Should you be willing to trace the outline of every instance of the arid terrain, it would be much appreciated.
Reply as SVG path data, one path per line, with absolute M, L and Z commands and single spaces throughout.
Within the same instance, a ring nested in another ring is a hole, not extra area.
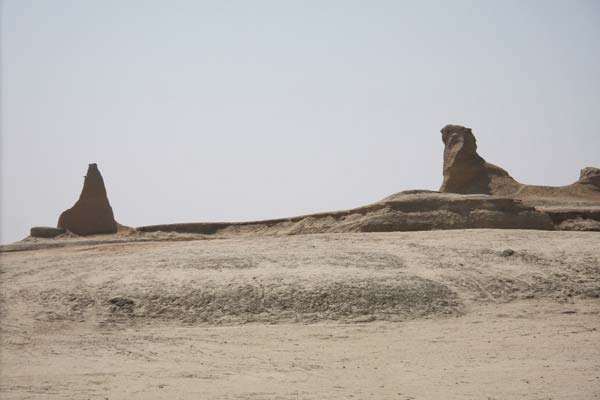
M 469 128 L 450 124 L 441 130 L 444 144 L 444 180 L 440 191 L 410 190 L 394 194 L 374 203 L 352 209 L 261 221 L 170 223 L 135 228 L 117 223 L 98 164 L 90 163 L 78 201 L 59 216 L 57 227 L 33 227 L 26 239 L 0 248 L 1 310 L 0 393 L 3 399 L 405 399 L 600 399 L 600 168 L 584 167 L 577 182 L 559 188 L 519 184 L 503 169 L 485 161 L 477 152 L 476 139 Z
M 2 399 L 335 399 L 591 399 L 600 398 L 600 235 L 594 232 L 472 229 L 468 230 L 376 233 L 349 233 L 208 239 L 203 235 L 149 232 L 54 239 L 31 238 L 2 248 L 0 256 L 2 297 L 0 395 Z
M 600 400 L 600 32 L 600 0 L 560 1 L 64 1 L 0 0 L 0 400 Z

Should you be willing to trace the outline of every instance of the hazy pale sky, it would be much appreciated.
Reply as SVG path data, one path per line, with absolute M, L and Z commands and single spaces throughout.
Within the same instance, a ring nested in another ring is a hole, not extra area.
M 519 182 L 561 186 L 577 180 L 580 168 L 600 164 L 600 1 L 578 1 L 297 1 L 3 0 L 1 7 L 1 127 L 2 153 L 1 242 L 6 243 L 25 238 L 31 226 L 55 226 L 60 213 L 74 204 L 80 193 L 88 163 L 98 162 L 117 221 L 130 226 L 179 222 L 247 220 L 280 217 L 360 206 L 405 189 L 438 189 L 442 180 L 442 145 L 439 130 L 448 122 L 473 128 L 482 157 L 507 169 Z

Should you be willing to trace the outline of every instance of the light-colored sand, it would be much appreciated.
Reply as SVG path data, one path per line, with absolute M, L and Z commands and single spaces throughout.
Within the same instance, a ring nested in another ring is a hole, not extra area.
M 363 234 L 336 234 L 215 240 L 108 243 L 70 240 L 68 246 L 0 254 L 2 300 L 0 398 L 119 399 L 205 398 L 210 399 L 325 399 L 353 398 L 432 399 L 600 399 L 600 234 L 580 232 L 473 230 Z

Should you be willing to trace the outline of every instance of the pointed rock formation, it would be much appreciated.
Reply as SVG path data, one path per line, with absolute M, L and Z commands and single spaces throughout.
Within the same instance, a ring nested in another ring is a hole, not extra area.
M 79 235 L 86 235 L 106 233 L 116 233 L 118 228 L 107 195 L 103 179 L 98 168 L 96 163 L 89 165 L 80 197 L 73 207 L 65 211 L 59 216 L 58 227 L 70 231 Z
M 457 125 L 448 125 L 441 130 L 444 146 L 444 178 L 440 191 L 449 193 L 470 194 L 487 194 L 518 199 L 531 206 L 559 206 L 563 207 L 600 206 L 600 169 L 592 167 L 585 168 L 581 171 L 580 179 L 573 184 L 559 187 L 524 185 L 514 179 L 503 169 L 487 162 L 477 153 L 476 141 L 471 129 Z

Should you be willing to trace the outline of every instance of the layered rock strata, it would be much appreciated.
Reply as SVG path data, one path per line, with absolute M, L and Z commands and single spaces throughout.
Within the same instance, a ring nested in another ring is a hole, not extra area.
M 30 230 L 30 236 L 40 238 L 53 238 L 66 233 L 65 229 L 50 227 L 32 227 Z
M 144 226 L 136 229 L 145 232 L 169 232 L 194 233 L 227 237 L 231 236 L 295 234 L 346 232 L 381 232 L 450 229 L 472 229 L 479 228 L 502 229 L 533 229 L 550 230 L 555 229 L 552 220 L 545 214 L 512 199 L 483 195 L 467 195 L 449 194 L 427 191 L 409 191 L 392 195 L 375 204 L 350 210 L 316 214 L 291 218 L 249 222 L 231 223 L 196 223 Z

